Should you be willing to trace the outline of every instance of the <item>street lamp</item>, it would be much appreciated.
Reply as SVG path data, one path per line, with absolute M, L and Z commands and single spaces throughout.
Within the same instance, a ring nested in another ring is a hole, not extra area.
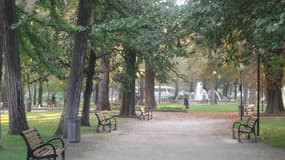
M 240 120 L 242 120 L 243 115 L 244 111 L 243 100 L 243 89 L 242 91 L 243 85 L 243 76 L 242 78 L 243 71 L 245 67 L 241 62 L 239 65 L 240 79 L 239 92 L 240 90 L 240 103 L 239 108 Z
M 215 91 L 217 88 L 217 76 L 216 78 L 217 71 L 214 70 L 213 72 L 213 76 L 215 81 L 215 83 L 212 90 L 211 97 L 212 95 L 212 100 L 211 104 L 217 104 L 217 99 L 216 98 Z

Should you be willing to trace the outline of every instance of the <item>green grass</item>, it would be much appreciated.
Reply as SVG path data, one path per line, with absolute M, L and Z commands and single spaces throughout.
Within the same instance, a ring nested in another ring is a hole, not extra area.
M 190 107 L 189 111 L 196 112 L 237 112 L 238 110 L 238 105 L 236 104 L 217 104 L 213 105 L 205 104 L 190 104 L 189 107 Z M 158 106 L 158 110 L 168 110 L 173 111 L 171 110 L 183 111 L 184 109 L 184 105 L 182 104 L 159 104 Z
M 26 155 L 26 147 L 24 143 L 24 141 L 21 136 L 13 136 L 7 135 L 8 129 L 8 116 L 7 114 L 3 114 L 1 115 L 2 123 L 1 121 L 2 127 L 2 140 L 3 148 L 4 149 L 0 150 L 0 154 L 1 160 L 16 160 L 25 159 Z M 52 111 L 48 112 L 41 112 L 27 113 L 27 117 L 30 129 L 31 128 L 37 128 L 41 135 L 44 140 L 46 140 L 52 136 L 57 128 L 59 121 L 59 120 L 61 113 L 58 111 Z M 95 116 L 90 115 L 90 122 L 92 127 L 81 127 L 80 129 L 82 134 L 89 132 L 95 132 L 96 129 L 95 129 L 97 121 L 95 117 Z
M 264 143 L 274 147 L 281 148 L 285 148 L 285 117 L 262 117 L 260 123 L 260 134 L 264 139 Z

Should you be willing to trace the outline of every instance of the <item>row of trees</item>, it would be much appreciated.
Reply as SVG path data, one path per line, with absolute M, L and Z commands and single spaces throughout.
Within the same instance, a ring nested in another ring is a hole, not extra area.
M 16 4 L 14 0 L 0 0 L 5 5 L 1 5 L 0 16 L 1 42 L 1 53 L 5 53 L 5 59 L 7 78 L 7 91 L 9 106 L 10 134 L 17 134 L 28 127 L 24 110 L 21 71 L 27 85 L 31 85 L 35 82 L 42 81 L 52 75 L 61 80 L 68 80 L 65 92 L 64 107 L 57 133 L 67 136 L 67 124 L 78 116 L 81 89 L 84 85 L 84 101 L 81 119 L 82 125 L 89 125 L 89 119 L 90 101 L 94 78 L 98 84 L 97 110 L 110 109 L 108 94 L 110 73 L 113 80 L 121 84 L 122 92 L 122 100 L 120 114 L 124 116 L 133 116 L 135 112 L 135 85 L 136 75 L 139 69 L 143 64 L 145 73 L 145 107 L 156 107 L 154 96 L 154 83 L 156 78 L 159 82 L 165 82 L 172 71 L 178 77 L 186 78 L 173 69 L 177 61 L 172 61 L 176 57 L 188 57 L 203 49 L 207 50 L 207 54 L 210 65 L 221 66 L 240 63 L 249 64 L 257 55 L 261 57 L 266 72 L 267 86 L 267 94 L 268 103 L 267 112 L 272 113 L 279 112 L 284 110 L 281 98 L 282 77 L 284 68 L 283 35 L 284 25 L 282 19 L 283 14 L 282 7 L 284 2 L 263 2 L 241 1 L 237 2 L 211 1 L 190 1 L 179 7 L 174 0 L 160 1 L 153 0 L 145 1 L 123 0 L 73 0 L 69 1 L 59 0 L 43 1 L 21 0 Z M 268 13 L 263 11 L 273 6 L 277 7 L 277 11 Z M 83 86 L 83 77 L 87 78 Z

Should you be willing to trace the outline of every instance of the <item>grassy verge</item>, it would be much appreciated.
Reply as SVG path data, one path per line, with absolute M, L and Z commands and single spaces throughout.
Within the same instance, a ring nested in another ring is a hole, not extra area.
M 198 112 L 237 112 L 238 110 L 238 105 L 236 104 L 217 104 L 213 105 L 205 104 L 201 105 L 197 104 L 190 104 L 190 108 L 189 111 Z M 172 111 L 170 110 L 183 111 L 184 109 L 184 105 L 182 104 L 159 104 L 158 106 L 158 110 L 163 110 L 161 111 L 168 110 Z
M 262 117 L 260 123 L 260 134 L 264 139 L 264 143 L 274 147 L 281 148 L 285 148 L 285 117 Z
M 11 136 L 7 135 L 8 129 L 8 114 L 3 114 L 1 115 L 2 123 L 2 140 L 3 148 L 4 149 L 0 150 L 0 154 L 1 160 L 18 160 L 25 159 L 26 155 L 26 147 L 22 138 L 23 137 L 17 136 Z M 57 128 L 59 121 L 59 120 L 61 113 L 58 111 L 51 111 L 49 112 L 42 112 L 28 113 L 27 116 L 28 121 L 30 129 L 31 128 L 37 128 L 41 135 L 44 140 L 46 140 L 52 136 Z M 92 127 L 81 127 L 80 129 L 82 134 L 89 132 L 95 132 L 96 129 L 95 129 L 97 121 L 95 117 L 95 116 L 90 115 L 90 122 Z

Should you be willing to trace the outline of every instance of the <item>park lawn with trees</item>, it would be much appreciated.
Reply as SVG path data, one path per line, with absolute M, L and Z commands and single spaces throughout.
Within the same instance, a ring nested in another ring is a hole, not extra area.
M 218 89 L 218 81 L 225 89 L 228 83 L 237 88 L 238 72 L 229 68 L 237 68 L 241 62 L 249 68 L 255 67 L 259 61 L 264 74 L 263 87 L 266 91 L 267 104 L 266 113 L 277 113 L 284 112 L 284 106 L 282 99 L 281 88 L 284 84 L 284 70 L 285 60 L 284 37 L 285 15 L 283 10 L 285 5 L 285 1 L 218 1 L 188 1 L 184 5 L 178 6 L 175 0 L 158 1 L 154 0 L 142 1 L 120 0 L 96 0 L 44 1 L 22 0 L 0 0 L 0 82 L 4 79 L 3 88 L 7 98 L 2 100 L 8 103 L 9 115 L 9 135 L 15 135 L 32 126 L 28 123 L 26 114 L 31 110 L 25 110 L 24 93 L 28 93 L 27 109 L 32 107 L 32 87 L 35 91 L 34 105 L 42 105 L 43 85 L 50 82 L 52 75 L 64 83 L 62 89 L 65 93 L 64 106 L 56 134 L 66 136 L 67 124 L 78 115 L 80 107 L 80 96 L 84 87 L 84 105 L 81 117 L 82 125 L 90 126 L 89 115 L 92 90 L 97 90 L 97 98 L 98 110 L 111 109 L 108 97 L 108 86 L 111 81 L 120 85 L 121 101 L 120 114 L 126 117 L 135 115 L 136 81 L 138 72 L 144 72 L 145 88 L 145 107 L 153 108 L 157 107 L 154 96 L 154 88 L 155 82 L 160 83 L 174 82 L 177 87 L 179 78 L 188 83 L 192 79 L 205 82 L 205 87 L 210 90 Z M 177 72 L 174 67 L 178 62 L 173 60 L 178 57 L 191 58 L 197 52 L 199 57 L 203 56 L 207 61 L 200 76 L 190 77 Z M 214 70 L 224 74 L 226 69 L 232 76 L 222 75 L 221 79 L 212 74 Z M 246 88 L 256 88 L 256 79 L 251 79 Z M 2 70 L 6 74 L 6 79 L 2 75 Z M 250 75 L 254 75 L 252 71 L 246 73 Z M 92 81 L 96 82 L 96 87 L 93 86 Z M 2 56 L 5 60 L 2 66 Z M 83 83 L 86 77 L 85 86 Z

